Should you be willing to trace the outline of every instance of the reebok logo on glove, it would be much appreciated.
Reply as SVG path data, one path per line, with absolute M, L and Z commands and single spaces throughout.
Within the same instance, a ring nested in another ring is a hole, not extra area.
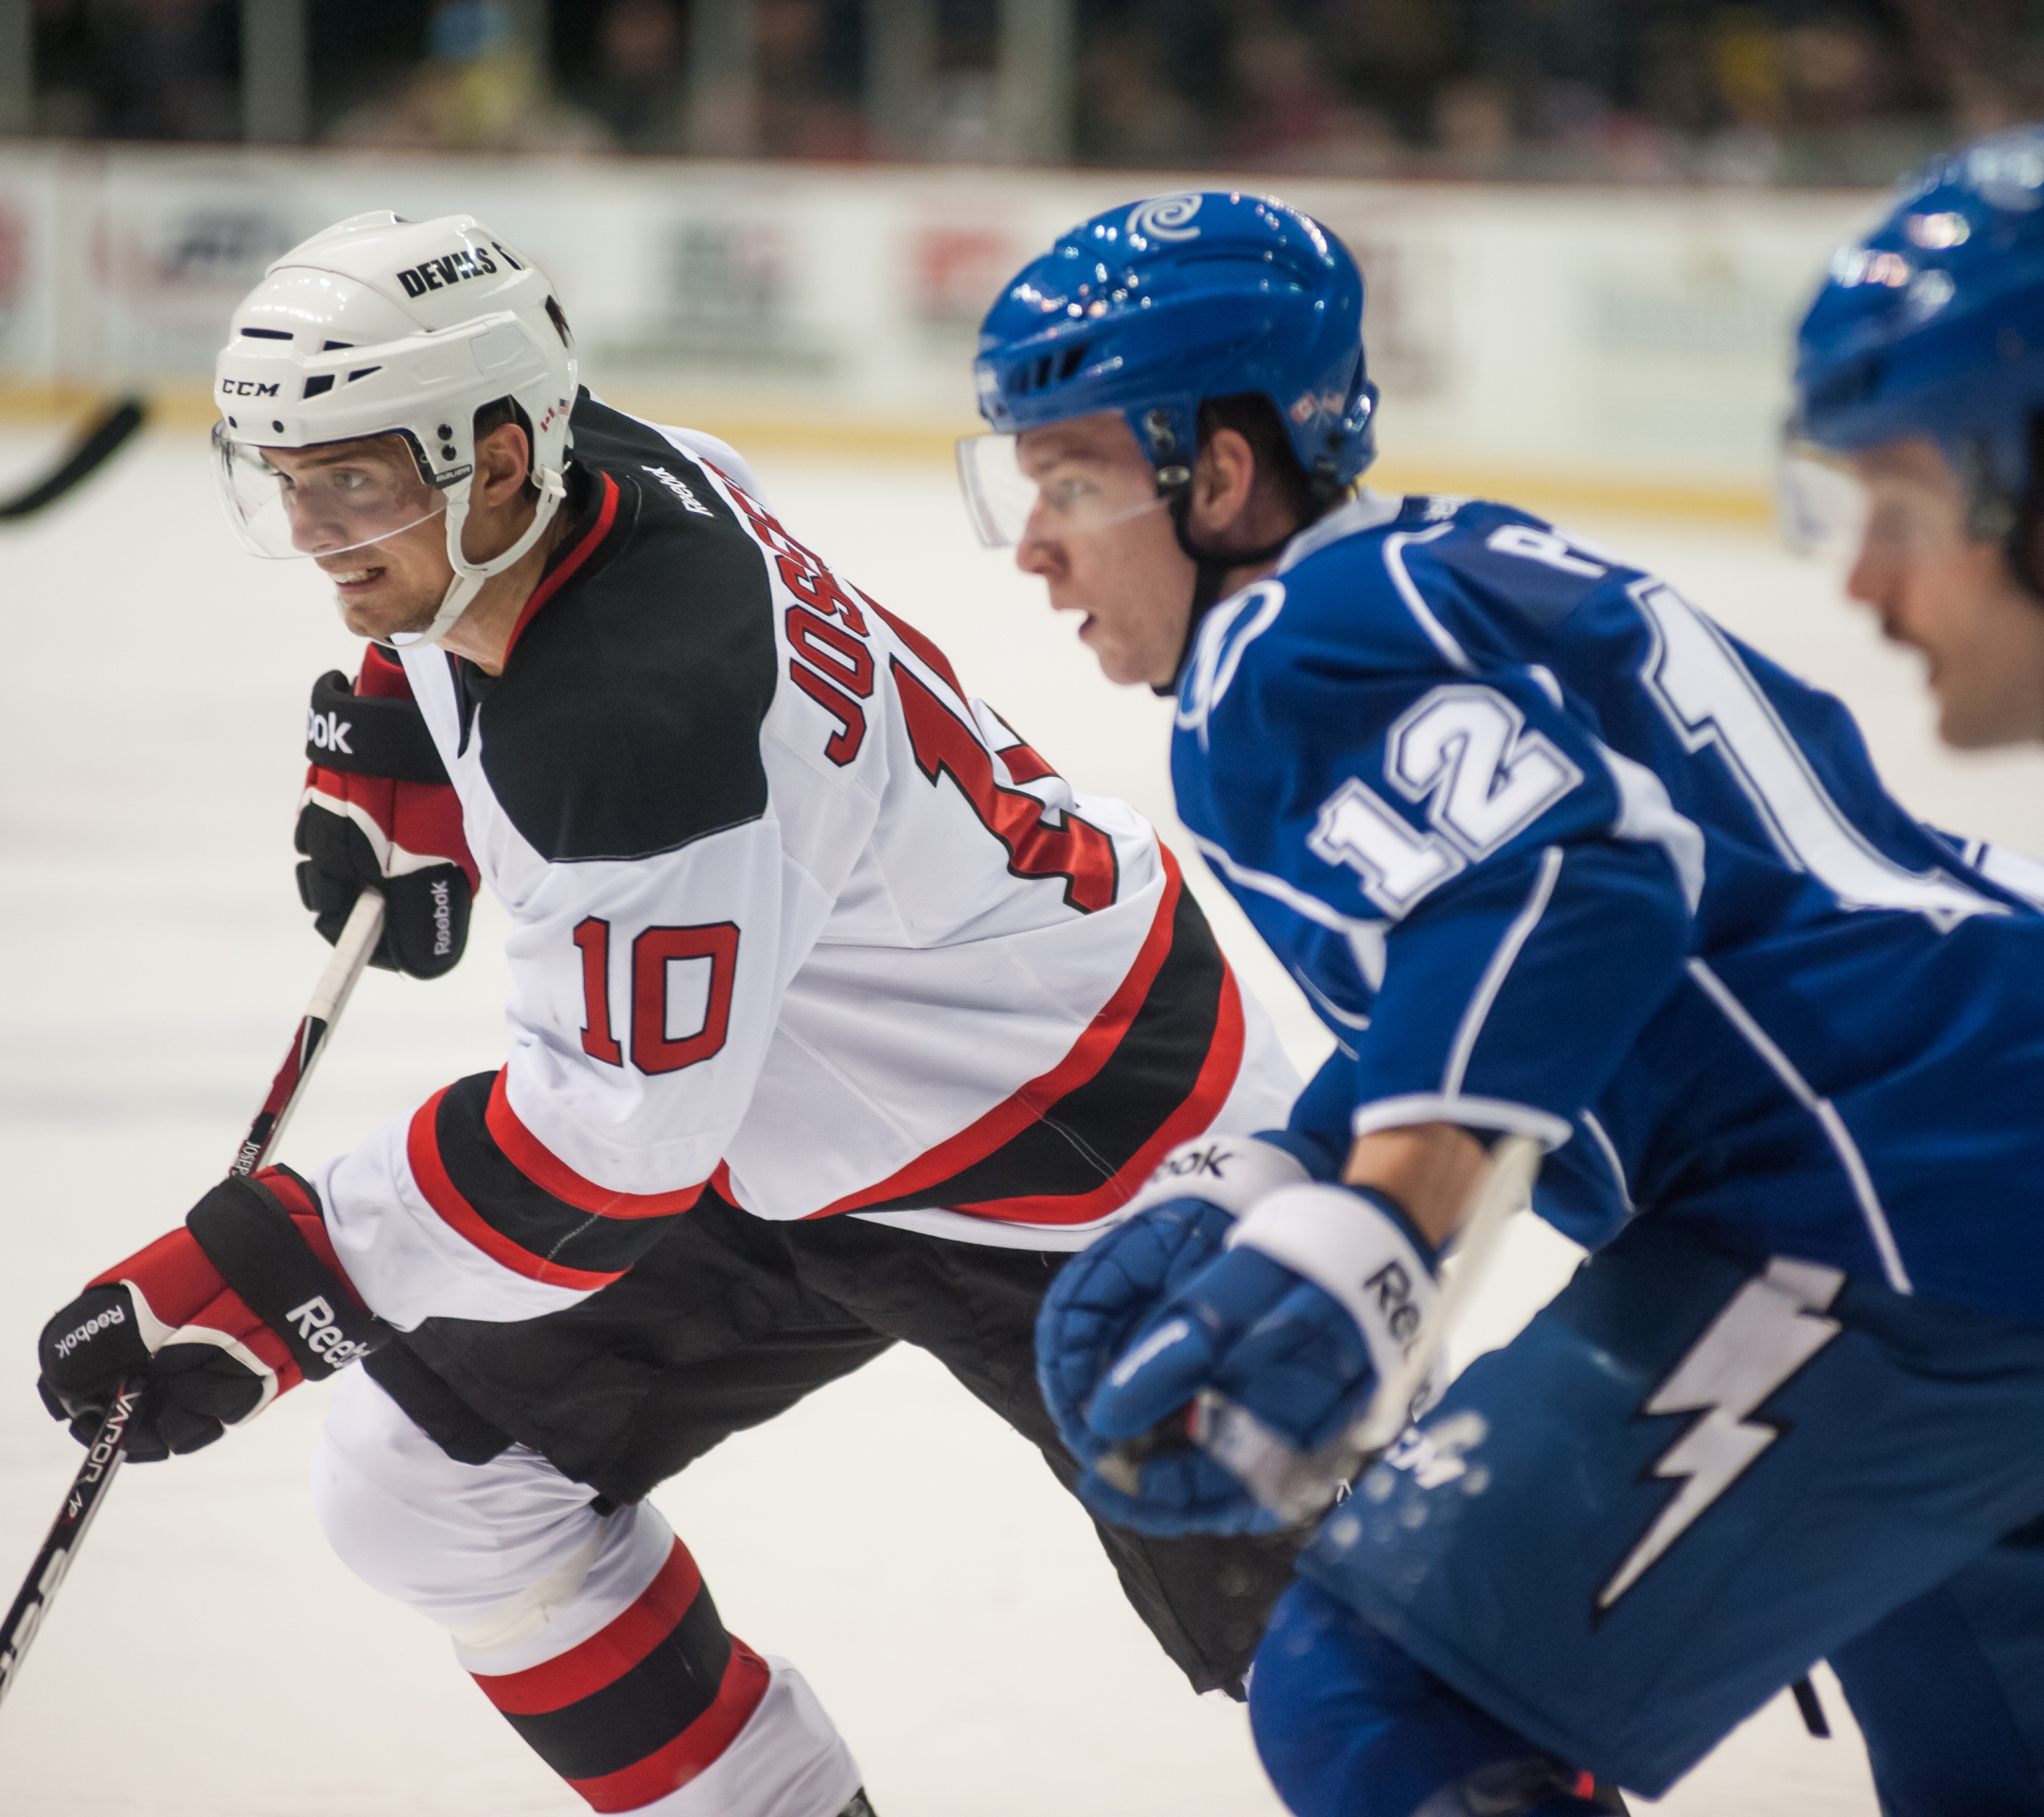
M 126 1312 L 122 1306 L 115 1305 L 109 1307 L 59 1339 L 55 1347 L 59 1357 L 69 1357 L 78 1347 L 88 1342 L 102 1330 L 128 1322 Z
M 349 755 L 355 754 L 347 736 L 353 731 L 353 721 L 341 721 L 334 711 L 308 710 L 307 739 L 308 745 L 321 750 L 341 752 Z
M 1207 1136 L 1183 1142 L 1167 1154 L 1125 1208 L 1123 1215 L 1132 1219 L 1154 1206 L 1184 1198 L 1197 1198 L 1238 1217 L 1267 1193 L 1280 1187 L 1307 1180 L 1307 1168 L 1284 1148 L 1256 1137 Z
M 1172 1152 L 1151 1176 L 1152 1180 L 1180 1180 L 1208 1176 L 1218 1180 L 1226 1177 L 1221 1163 L 1225 1160 L 1236 1158 L 1240 1150 L 1217 1142 L 1189 1151 L 1182 1149 Z
M 1377 1311 L 1389 1333 L 1404 1351 L 1409 1351 L 1421 1322 L 1421 1309 L 1415 1301 L 1411 1277 L 1401 1263 L 1393 1260 L 1364 1279 L 1365 1290 L 1374 1296 Z
M 372 1346 L 346 1338 L 337 1320 L 334 1308 L 325 1297 L 315 1297 L 287 1313 L 287 1318 L 312 1353 L 336 1371 L 369 1352 Z
M 431 883 L 429 890 L 434 931 L 433 958 L 448 957 L 453 950 L 451 892 L 448 881 L 437 879 Z

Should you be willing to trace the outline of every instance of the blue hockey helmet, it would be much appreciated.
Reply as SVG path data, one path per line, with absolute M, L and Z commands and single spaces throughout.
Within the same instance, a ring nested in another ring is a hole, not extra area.
M 1197 412 L 1205 399 L 1260 392 L 1274 404 L 1297 458 L 1317 491 L 1330 499 L 1363 471 L 1374 456 L 1373 421 L 1378 393 L 1366 376 L 1362 341 L 1364 278 L 1347 248 L 1314 221 L 1279 202 L 1235 191 L 1166 194 L 1106 211 L 1072 229 L 1013 278 L 982 322 L 976 370 L 980 412 L 996 432 L 1007 434 L 1096 412 L 1119 410 L 1157 472 L 1160 492 L 1186 486 L 1198 446 Z M 982 536 L 999 537 L 975 502 Z
M 1904 184 L 1894 206 L 1869 234 L 1840 248 L 1798 331 L 1789 441 L 1837 456 L 1908 437 L 1931 439 L 1968 489 L 1973 536 L 2006 535 L 2033 485 L 2032 421 L 2044 407 L 2044 128 L 2025 127 L 1994 134 L 1938 157 Z M 1797 534 L 1797 501 L 1790 498 L 1788 528 Z

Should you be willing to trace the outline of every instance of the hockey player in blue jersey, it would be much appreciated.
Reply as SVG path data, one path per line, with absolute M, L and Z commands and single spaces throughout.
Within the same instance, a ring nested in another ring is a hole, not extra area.
M 1841 250 L 1799 332 L 1784 513 L 1795 539 L 1835 546 L 1851 563 L 1848 590 L 1877 612 L 1888 635 L 1923 652 L 1946 742 L 1964 748 L 2044 739 L 2044 496 L 2038 492 L 2038 424 L 2044 414 L 2044 131 L 2032 126 L 1986 138 L 1930 165 L 1872 233 Z
M 1662 579 L 1519 509 L 1451 497 L 1381 497 L 1353 485 L 1374 451 L 1356 266 L 1331 235 L 1278 203 L 1211 192 L 1155 199 L 1087 221 L 1018 274 L 985 319 L 977 376 L 992 434 L 960 450 L 969 504 L 985 538 L 1013 543 L 1111 676 L 1175 694 L 1172 767 L 1179 814 L 1337 1044 L 1283 1133 L 1172 1155 L 1127 1221 L 1063 1272 L 1038 1326 L 1039 1371 L 1096 1511 L 1154 1532 L 1254 1529 L 1277 1518 L 1201 1450 L 1128 1451 L 1213 1389 L 1302 1454 L 1339 1438 L 1431 1308 L 1435 1265 L 1501 1137 L 1542 1144 L 1535 1209 L 1596 1253 L 1511 1346 L 1477 1361 L 1324 1519 L 1257 1657 L 1250 1703 L 1260 1755 L 1302 1817 L 1545 1817 L 1615 1808 L 1612 1783 L 1656 1796 L 1778 1689 L 1828 1658 L 1861 1724 L 1889 1817 L 2044 1813 L 2044 918 L 1886 796 L 1846 711 L 1717 627 Z

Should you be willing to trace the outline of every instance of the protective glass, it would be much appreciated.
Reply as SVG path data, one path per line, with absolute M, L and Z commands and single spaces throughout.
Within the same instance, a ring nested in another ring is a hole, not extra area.
M 1911 563 L 1952 552 L 1968 538 L 1965 496 L 1959 481 L 1940 463 L 1926 462 L 1926 470 L 1849 463 L 1840 455 L 1803 442 L 1786 445 L 1777 473 L 1778 510 L 1784 538 L 1795 554 L 1824 557 L 1841 565 Z
M 1841 458 L 1810 443 L 1786 442 L 1776 467 L 1776 506 L 1781 535 L 1792 553 L 1848 562 L 1856 556 L 1869 517 L 1865 484 Z
M 238 438 L 223 421 L 213 430 L 213 467 L 217 495 L 238 538 L 253 554 L 272 559 L 331 555 L 379 542 L 446 512 L 444 493 L 424 480 L 408 442 L 397 434 L 276 451 L 288 458 L 290 472 L 272 465 L 261 446 Z
M 1080 458 L 1057 459 L 1032 473 L 1022 470 L 1015 434 L 989 433 L 961 438 L 957 446 L 960 476 L 969 513 L 982 543 L 994 549 L 1097 532 L 1167 506 L 1150 474 L 1110 468 L 1098 462 Z

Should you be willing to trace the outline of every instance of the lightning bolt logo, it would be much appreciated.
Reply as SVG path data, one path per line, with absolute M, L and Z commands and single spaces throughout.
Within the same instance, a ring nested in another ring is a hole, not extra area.
M 1779 1427 L 1752 1414 L 1840 1332 L 1840 1322 L 1824 1315 L 1844 1282 L 1841 1270 L 1777 1257 L 1763 1275 L 1748 1282 L 1729 1302 L 1641 1409 L 1646 1415 L 1698 1414 L 1701 1415 L 1654 1463 L 1651 1474 L 1683 1485 L 1595 1598 L 1596 1614 L 1603 1615 L 1753 1463 L 1779 1436 Z

